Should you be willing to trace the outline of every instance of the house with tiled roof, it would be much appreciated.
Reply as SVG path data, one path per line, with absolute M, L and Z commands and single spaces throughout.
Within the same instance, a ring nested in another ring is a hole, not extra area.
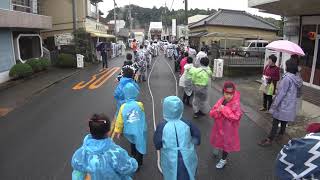
M 219 9 L 216 13 L 209 16 L 196 22 L 189 24 L 189 28 L 190 32 L 189 39 L 190 44 L 197 48 L 198 48 L 202 42 L 209 44 L 213 41 L 219 42 L 221 47 L 229 48 L 232 46 L 241 46 L 245 40 L 255 39 L 266 40 L 271 41 L 277 39 L 277 33 L 279 29 L 278 27 L 268 22 L 263 19 L 256 16 L 250 14 L 244 11 L 221 9 Z

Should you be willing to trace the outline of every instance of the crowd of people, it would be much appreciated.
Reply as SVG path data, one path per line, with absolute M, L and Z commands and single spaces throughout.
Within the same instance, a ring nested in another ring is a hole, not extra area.
M 199 146 L 201 142 L 201 132 L 197 126 L 183 117 L 184 105 L 193 107 L 194 118 L 209 115 L 214 121 L 210 137 L 210 143 L 214 150 L 219 150 L 221 155 L 220 159 L 216 165 L 216 169 L 222 169 L 226 166 L 229 153 L 240 151 L 240 142 L 239 131 L 240 121 L 243 114 L 240 103 L 240 93 L 233 82 L 227 81 L 223 84 L 222 95 L 211 109 L 208 102 L 208 87 L 212 74 L 206 48 L 202 47 L 195 60 L 190 56 L 187 48 L 179 50 L 175 69 L 180 72 L 179 86 L 183 87 L 183 94 L 181 98 L 176 96 L 169 96 L 163 99 L 163 120 L 157 126 L 153 139 L 155 149 L 160 151 L 160 162 L 164 180 L 191 180 L 195 179 L 198 163 L 198 158 L 195 146 Z M 113 95 L 117 104 L 115 116 L 112 122 L 109 117 L 103 114 L 94 114 L 89 121 L 90 134 L 85 136 L 83 144 L 74 154 L 72 158 L 72 180 L 82 180 L 89 175 L 93 180 L 112 179 L 131 179 L 135 172 L 139 171 L 143 164 L 143 157 L 149 150 L 147 148 L 148 130 L 143 102 L 137 101 L 140 91 L 139 83 L 146 80 L 146 69 L 150 68 L 152 57 L 160 53 L 152 43 L 139 47 L 132 45 L 133 54 L 127 53 L 121 72 L 117 78 L 118 84 Z M 274 56 L 270 56 L 268 65 L 264 68 L 262 85 L 260 89 L 263 93 L 264 101 L 262 111 L 269 111 L 273 116 L 273 125 L 268 137 L 257 144 L 263 147 L 271 145 L 274 138 L 284 135 L 287 122 L 294 121 L 296 114 L 296 102 L 302 82 L 298 69 L 298 65 L 293 58 L 287 61 L 284 75 L 280 79 L 280 70 L 275 64 L 278 59 Z M 129 141 L 131 156 L 128 155 L 127 151 L 113 142 L 112 138 L 121 138 L 122 136 Z M 288 173 L 284 172 L 285 168 L 280 154 L 277 160 L 278 174 L 279 178 L 289 177 Z M 293 147 L 290 143 L 282 153 Z M 315 173 L 310 170 L 304 177 Z M 278 134 L 278 125 L 282 125 Z

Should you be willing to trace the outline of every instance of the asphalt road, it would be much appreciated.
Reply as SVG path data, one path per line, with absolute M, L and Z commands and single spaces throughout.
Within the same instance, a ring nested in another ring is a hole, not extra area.
M 22 179 L 26 180 L 51 179 L 64 180 L 71 179 L 71 168 L 70 163 L 73 153 L 81 144 L 84 136 L 88 133 L 87 120 L 91 114 L 103 112 L 112 118 L 115 111 L 115 103 L 113 99 L 114 79 L 117 69 L 113 69 L 114 75 L 103 72 L 98 75 L 100 67 L 93 66 L 82 71 L 77 75 L 64 80 L 35 96 L 22 106 L 14 110 L 4 117 L 0 118 L 0 178 L 6 180 Z M 199 160 L 197 179 L 202 180 L 255 180 L 274 179 L 274 160 L 281 146 L 276 145 L 266 149 L 258 147 L 256 143 L 267 134 L 245 116 L 242 118 L 240 130 L 241 142 L 241 151 L 230 155 L 227 166 L 222 170 L 215 170 L 215 164 L 219 159 L 214 158 L 209 141 L 210 132 L 214 121 L 207 117 L 195 120 L 192 119 L 192 111 L 191 107 L 185 107 L 184 117 L 192 121 L 202 130 L 202 144 L 197 148 Z M 152 62 L 156 64 L 150 77 L 151 89 L 154 97 L 156 124 L 162 120 L 162 101 L 164 97 L 175 94 L 175 80 L 165 60 L 173 67 L 173 62 L 160 57 Z M 140 101 L 144 102 L 149 132 L 148 147 L 148 153 L 144 158 L 144 164 L 140 171 L 135 175 L 134 179 L 158 180 L 163 179 L 157 168 L 157 156 L 152 142 L 153 132 L 152 103 L 147 82 L 143 82 L 141 86 Z M 73 89 L 80 81 L 88 82 L 95 73 L 97 77 L 104 76 L 109 78 L 106 82 L 93 88 L 89 85 L 79 88 Z M 221 95 L 221 92 L 211 89 L 210 94 L 210 102 L 212 106 Z M 110 61 L 111 67 L 120 67 L 124 57 Z M 114 141 L 129 150 L 129 143 L 124 138 Z M 181 88 L 179 92 L 181 97 Z

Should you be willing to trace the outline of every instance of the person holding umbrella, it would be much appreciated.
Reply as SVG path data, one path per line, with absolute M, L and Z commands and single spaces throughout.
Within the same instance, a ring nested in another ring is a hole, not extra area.
M 110 45 L 105 42 L 100 42 L 102 43 L 98 44 L 96 48 L 99 53 L 100 51 L 100 54 L 102 58 L 102 64 L 103 62 L 102 67 L 103 65 L 102 69 L 108 68 L 108 64 L 107 60 L 108 56 L 107 51 L 110 51 Z

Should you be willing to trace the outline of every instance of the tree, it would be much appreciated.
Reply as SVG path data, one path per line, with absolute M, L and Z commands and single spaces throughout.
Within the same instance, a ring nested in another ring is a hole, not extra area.
M 79 29 L 78 29 L 74 32 L 74 36 L 75 52 L 77 54 L 81 54 L 85 56 L 85 60 L 87 61 L 91 61 L 92 62 L 94 60 L 95 56 L 92 52 L 92 50 L 90 44 L 90 36 L 86 31 L 85 29 L 81 28 Z
M 145 28 L 145 24 L 149 25 L 151 21 L 152 22 L 158 22 L 162 20 L 163 24 L 166 25 L 171 25 L 171 19 L 177 19 L 177 24 L 183 24 L 185 19 L 184 14 L 184 9 L 174 10 L 169 11 L 168 7 L 163 7 L 157 8 L 155 7 L 151 8 L 153 9 L 140 7 L 136 5 L 131 5 L 131 12 L 133 20 L 133 28 Z M 199 9 L 195 8 L 197 9 L 190 9 L 188 13 L 190 17 L 191 16 L 199 14 L 208 15 L 212 14 L 216 12 L 216 10 L 212 9 L 202 10 L 204 9 Z M 125 19 L 129 20 L 128 17 L 128 12 L 129 6 L 125 6 L 125 8 L 117 9 L 116 9 L 118 13 L 122 14 Z M 109 13 L 106 17 L 108 21 L 113 20 L 113 13 Z M 127 20 L 126 27 L 129 27 L 129 24 Z M 109 11 L 112 12 L 113 10 Z
M 100 2 L 103 2 L 103 0 L 90 0 L 92 4 L 96 4 Z

